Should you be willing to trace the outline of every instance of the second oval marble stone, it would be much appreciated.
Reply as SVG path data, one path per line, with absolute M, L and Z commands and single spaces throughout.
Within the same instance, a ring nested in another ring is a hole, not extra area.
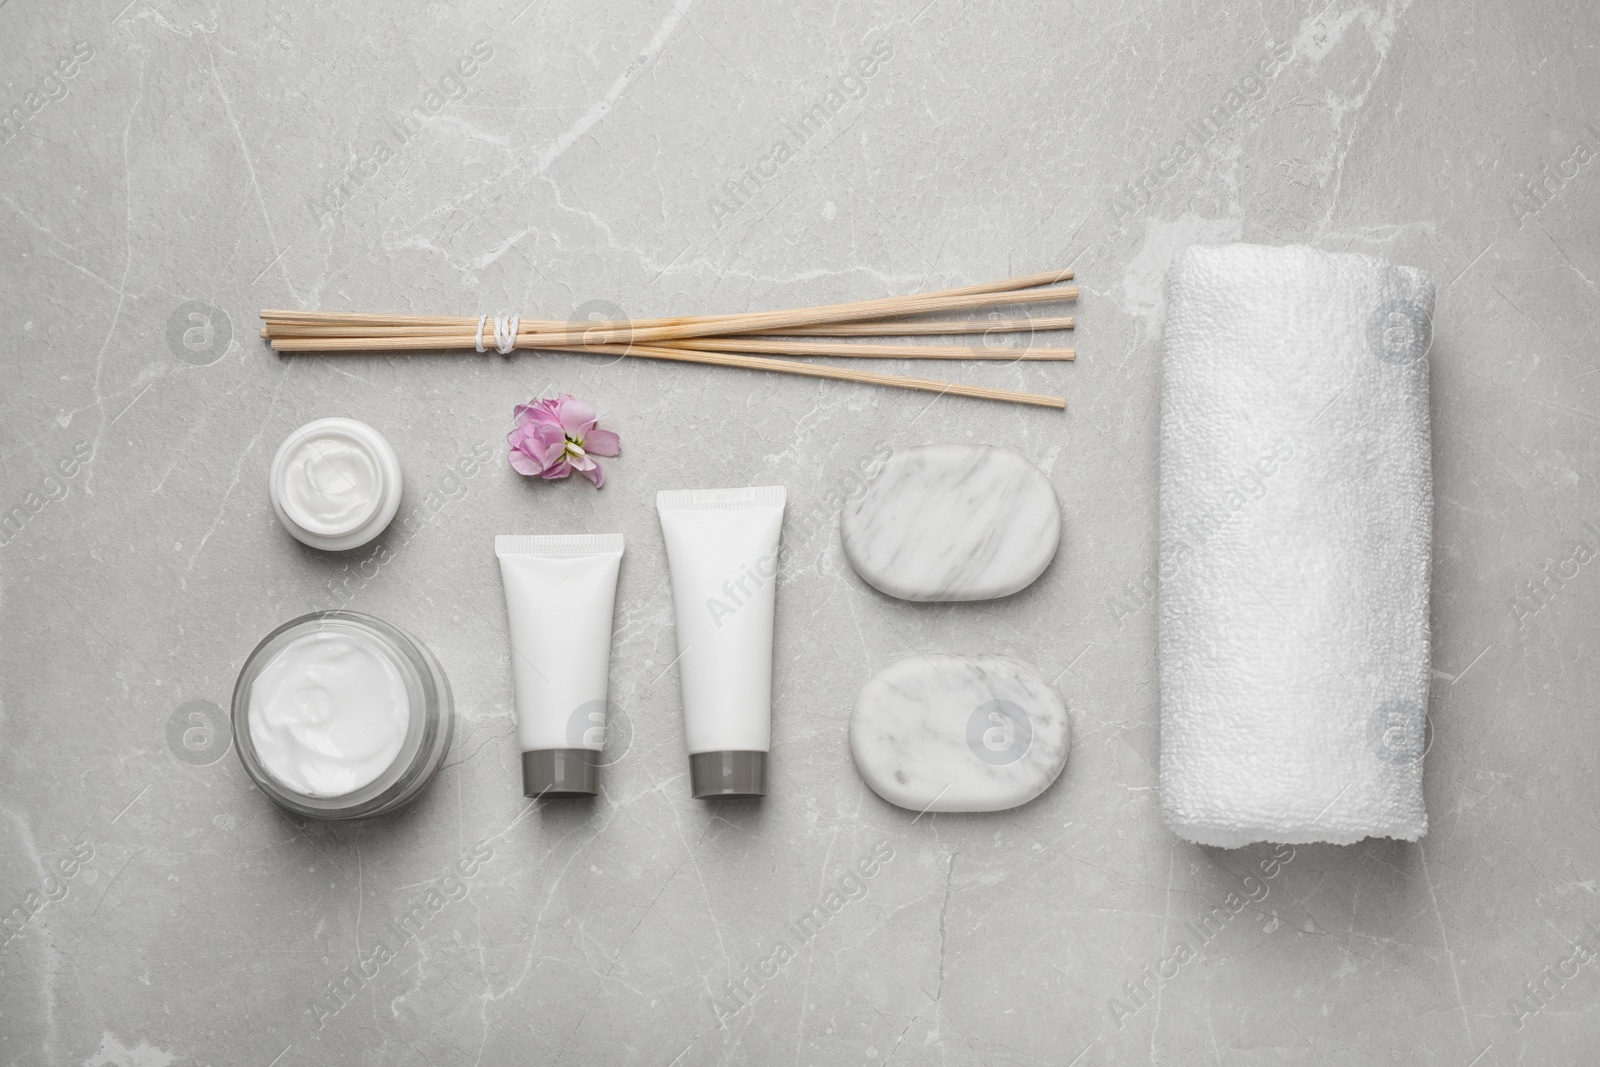
M 1038 467 L 1016 451 L 993 446 L 929 445 L 895 450 L 859 497 L 846 503 L 841 513 L 841 535 L 846 556 L 862 578 L 885 594 L 912 601 L 973 601 L 1007 596 L 1028 586 L 1043 572 L 1058 548 L 1061 526 L 1060 507 L 1049 480 Z
M 1026 803 L 1049 787 L 1065 767 L 1070 745 L 1068 714 L 1062 700 L 1040 673 L 1023 661 L 1008 656 L 927 654 L 900 661 L 876 675 L 860 691 L 848 729 L 852 754 L 861 777 L 883 800 L 913 811 L 956 812 L 998 811 Z

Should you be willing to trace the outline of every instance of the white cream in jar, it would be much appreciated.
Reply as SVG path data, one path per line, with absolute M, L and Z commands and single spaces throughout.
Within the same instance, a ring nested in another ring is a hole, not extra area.
M 381 478 L 376 461 L 369 451 L 344 435 L 323 433 L 297 439 L 287 460 L 284 487 L 284 506 L 302 525 L 312 529 L 347 530 L 371 517 L 378 501 Z
M 300 427 L 284 441 L 274 458 L 268 480 L 273 508 L 283 526 L 296 538 L 311 547 L 333 551 L 349 550 L 368 543 L 389 524 L 397 510 L 402 486 L 398 460 L 387 440 L 371 426 L 349 418 L 324 418 Z
M 277 805 L 301 815 L 323 819 L 364 818 L 396 810 L 417 798 L 444 764 L 453 734 L 454 712 L 449 685 L 439 662 L 425 646 L 404 631 L 371 616 L 339 609 L 301 615 L 268 634 L 247 657 L 233 689 L 231 720 L 236 750 L 247 774 Z
M 392 765 L 404 745 L 411 718 L 409 692 L 398 666 L 378 642 L 353 632 L 309 632 L 296 637 L 265 662 L 249 687 L 248 728 L 257 759 L 273 777 L 297 793 L 313 797 L 344 796 L 372 783 Z

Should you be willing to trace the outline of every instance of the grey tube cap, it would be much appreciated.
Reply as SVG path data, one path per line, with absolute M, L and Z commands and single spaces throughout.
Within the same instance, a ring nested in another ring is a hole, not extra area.
M 728 750 L 690 755 L 692 796 L 696 799 L 758 797 L 767 795 L 767 772 L 768 752 Z
M 591 796 L 598 793 L 599 767 L 596 762 L 599 753 L 586 749 L 546 749 L 522 752 L 522 763 L 525 797 L 565 798 Z

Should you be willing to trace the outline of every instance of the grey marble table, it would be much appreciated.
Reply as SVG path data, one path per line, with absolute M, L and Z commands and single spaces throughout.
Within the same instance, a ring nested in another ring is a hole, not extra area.
M 1600 1027 L 1600 824 L 1597 819 L 1600 472 L 1600 7 L 1577 1 L 1052 4 L 746 5 L 708 0 L 393 5 L 10 0 L 0 4 L 0 526 L 0 1063 L 20 1065 L 621 1064 L 1592 1064 Z M 1432 359 L 1436 519 L 1428 834 L 1421 842 L 1223 851 L 1181 844 L 1159 824 L 1154 629 L 1156 374 L 1165 265 L 1188 242 L 1240 239 L 1369 252 L 1433 271 L 1440 287 Z M 1066 413 L 727 370 L 544 355 L 277 358 L 255 336 L 261 306 L 588 317 L 763 309 L 957 285 L 1067 263 L 1081 278 L 1076 365 L 956 365 L 962 380 L 1067 395 Z M 328 825 L 285 817 L 245 778 L 219 714 L 251 645 L 291 616 L 341 604 L 406 626 L 434 648 L 453 682 L 462 720 L 449 763 L 418 805 L 364 824 Z M 791 493 L 777 621 L 773 795 L 717 807 L 690 800 L 656 490 L 776 482 Z M 932 441 L 1004 444 L 1039 463 L 1064 504 L 1063 552 L 1033 587 L 997 602 L 918 606 L 875 594 L 844 563 L 831 503 L 876 448 Z M 903 813 L 873 796 L 850 765 L 847 713 L 866 678 L 917 650 L 1008 653 L 1038 665 L 1070 705 L 1074 749 L 1062 779 L 1034 803 L 999 816 Z M 626 533 L 612 676 L 619 717 L 600 800 L 532 805 L 520 796 L 495 534 L 588 529 Z M 273 450 L 291 428 L 325 414 L 363 418 L 391 436 L 409 480 L 399 522 L 374 551 L 337 558 L 299 547 L 273 522 L 263 478 Z M 512 404 L 557 387 L 593 401 L 624 443 L 604 485 L 527 483 L 503 464 Z

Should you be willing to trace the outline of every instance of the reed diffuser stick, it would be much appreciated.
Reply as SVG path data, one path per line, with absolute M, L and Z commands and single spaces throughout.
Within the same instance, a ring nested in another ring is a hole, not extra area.
M 1074 328 L 1071 316 L 1028 317 L 967 322 L 893 320 L 994 306 L 1026 305 L 1076 299 L 1077 287 L 1055 285 L 1074 276 L 1069 268 L 933 292 L 777 311 L 600 322 L 497 318 L 489 331 L 487 317 L 376 314 L 263 309 L 261 334 L 276 351 L 299 353 L 421 352 L 459 349 L 508 351 L 519 348 L 719 365 L 1060 408 L 1066 407 L 1063 397 L 881 373 L 768 356 L 1002 361 L 1006 362 L 1072 360 L 1074 349 L 1049 347 L 1009 349 L 956 344 L 859 343 L 837 340 L 842 337 L 950 336 Z

